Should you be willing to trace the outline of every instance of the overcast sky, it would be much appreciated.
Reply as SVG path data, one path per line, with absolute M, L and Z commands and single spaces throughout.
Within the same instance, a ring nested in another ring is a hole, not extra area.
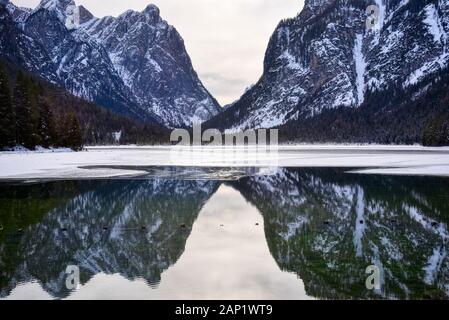
M 194 66 L 205 86 L 223 105 L 232 102 L 240 97 L 246 87 L 256 82 L 262 74 L 264 54 L 270 37 L 280 20 L 286 18 L 295 16 L 303 8 L 303 0 L 125 0 L 109 0 L 105 1 L 95 0 L 75 0 L 78 5 L 82 4 L 97 17 L 109 15 L 116 16 L 129 9 L 142 10 L 150 3 L 156 4 L 160 8 L 162 17 L 177 28 L 184 40 Z M 41 1 L 37 0 L 11 0 L 18 5 L 33 8 Z

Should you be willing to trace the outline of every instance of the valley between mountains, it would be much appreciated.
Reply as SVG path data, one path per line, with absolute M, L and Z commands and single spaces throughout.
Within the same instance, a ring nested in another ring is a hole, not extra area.
M 182 38 L 175 28 L 162 18 L 158 7 L 150 4 L 141 12 L 129 10 L 116 17 L 97 18 L 85 7 L 79 6 L 72 0 L 44 0 L 34 9 L 18 7 L 8 0 L 0 0 L 0 60 L 13 84 L 19 71 L 38 81 L 43 89 L 35 100 L 46 99 L 57 116 L 68 111 L 75 113 L 80 121 L 84 144 L 168 143 L 169 131 L 174 128 L 189 128 L 194 123 L 203 123 L 203 129 L 215 128 L 229 134 L 249 129 L 279 128 L 281 143 L 325 142 L 342 143 L 419 144 L 435 146 L 449 145 L 449 74 L 448 70 L 449 0 L 307 0 L 297 16 L 280 22 L 269 41 L 261 78 L 236 101 L 230 105 L 222 107 L 202 83 L 193 67 Z M 373 5 L 379 9 L 374 28 L 367 28 L 367 8 Z

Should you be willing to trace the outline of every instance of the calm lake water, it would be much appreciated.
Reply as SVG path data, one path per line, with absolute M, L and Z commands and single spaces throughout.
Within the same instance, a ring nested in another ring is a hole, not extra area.
M 130 180 L 96 180 L 8 183 L 0 183 L 0 298 L 9 299 L 314 299 L 447 299 L 449 294 L 448 224 L 449 220 L 449 179 L 445 178 L 362 175 L 347 173 L 340 169 L 280 169 L 272 170 L 147 168 L 148 177 Z M 78 266 L 80 273 L 80 283 L 77 289 L 67 289 L 67 266 Z M 368 290 L 366 284 L 368 266 L 377 266 L 380 289 Z

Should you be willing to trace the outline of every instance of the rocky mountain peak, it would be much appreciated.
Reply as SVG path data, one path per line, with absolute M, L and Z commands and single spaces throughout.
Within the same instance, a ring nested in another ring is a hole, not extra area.
M 78 6 L 79 20 L 80 24 L 86 23 L 87 22 L 94 18 L 93 14 L 88 11 L 85 7 L 81 5 L 82 6 Z
M 72 0 L 41 0 L 40 4 L 37 6 L 36 10 L 42 9 L 46 9 L 52 11 L 57 11 L 61 13 L 65 12 L 69 6 L 76 6 L 75 2 Z
M 73 0 L 44 0 L 32 11 L 16 11 L 5 25 L 12 33 L 7 37 L 0 37 L 0 47 L 2 55 L 8 54 L 24 68 L 62 86 L 74 94 L 119 113 L 128 115 L 149 122 L 157 122 L 168 127 L 188 127 L 195 121 L 206 121 L 221 111 L 220 106 L 202 84 L 193 67 L 182 38 L 176 30 L 161 18 L 159 8 L 154 5 L 149 5 L 141 12 L 129 10 L 117 17 L 95 18 L 84 6 L 77 6 Z M 10 50 L 17 36 L 24 41 L 16 46 L 28 50 Z
M 304 8 L 307 9 L 312 9 L 323 8 L 327 6 L 332 3 L 334 3 L 338 0 L 306 0 L 304 4 Z
M 154 17 L 160 17 L 160 12 L 159 8 L 155 5 L 153 4 L 149 4 L 143 11 L 143 13 L 149 16 Z

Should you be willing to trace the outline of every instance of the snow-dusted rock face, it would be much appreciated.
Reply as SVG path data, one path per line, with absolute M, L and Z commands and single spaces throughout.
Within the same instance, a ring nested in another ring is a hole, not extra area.
M 243 95 L 239 101 L 217 118 L 213 125 L 218 125 L 224 122 L 224 128 L 241 129 L 279 126 L 290 120 L 313 117 L 325 110 L 340 107 L 356 108 L 363 104 L 368 92 L 387 89 L 393 85 L 401 84 L 405 88 L 421 81 L 425 76 L 441 70 L 448 65 L 447 41 L 449 30 L 449 0 L 430 1 L 392 0 L 306 0 L 304 9 L 296 18 L 285 20 L 280 23 L 270 40 L 265 59 L 263 75 L 257 84 Z M 374 28 L 367 28 L 367 7 L 374 4 L 378 5 L 379 13 L 377 23 Z
M 57 82 L 58 80 L 55 74 L 56 70 L 55 67 L 46 51 L 39 42 L 27 36 L 20 30 L 18 25 L 14 22 L 13 17 L 17 17 L 22 16 L 19 9 L 8 3 L 8 7 L 0 4 L 0 47 L 1 59 L 9 62 L 15 65 L 23 66 L 33 73 L 37 73 L 52 82 Z
M 201 122 L 210 118 L 218 113 L 220 108 L 201 83 L 193 68 L 182 39 L 176 30 L 160 17 L 159 10 L 156 6 L 150 5 L 142 12 L 128 11 L 116 18 L 110 17 L 99 19 L 94 19 L 83 25 L 81 27 L 88 35 L 107 50 L 114 66 L 126 84 L 137 98 L 140 105 L 150 106 L 152 111 L 160 117 L 168 126 L 191 126 L 193 122 Z
M 146 121 L 157 122 L 169 127 L 186 126 L 209 119 L 220 111 L 219 105 L 203 86 L 193 68 L 182 39 L 175 29 L 161 18 L 157 7 L 150 5 L 142 12 L 129 11 L 118 17 L 95 18 L 88 10 L 81 6 L 77 6 L 73 0 L 44 0 L 33 10 L 19 9 L 9 2 L 5 2 L 4 18 L 0 27 L 12 29 L 11 37 L 21 37 L 43 50 L 21 49 L 24 53 L 18 51 L 15 55 L 21 55 L 19 65 L 51 81 L 59 84 L 74 94 L 120 113 L 129 115 Z M 2 57 L 5 50 L 2 42 Z

